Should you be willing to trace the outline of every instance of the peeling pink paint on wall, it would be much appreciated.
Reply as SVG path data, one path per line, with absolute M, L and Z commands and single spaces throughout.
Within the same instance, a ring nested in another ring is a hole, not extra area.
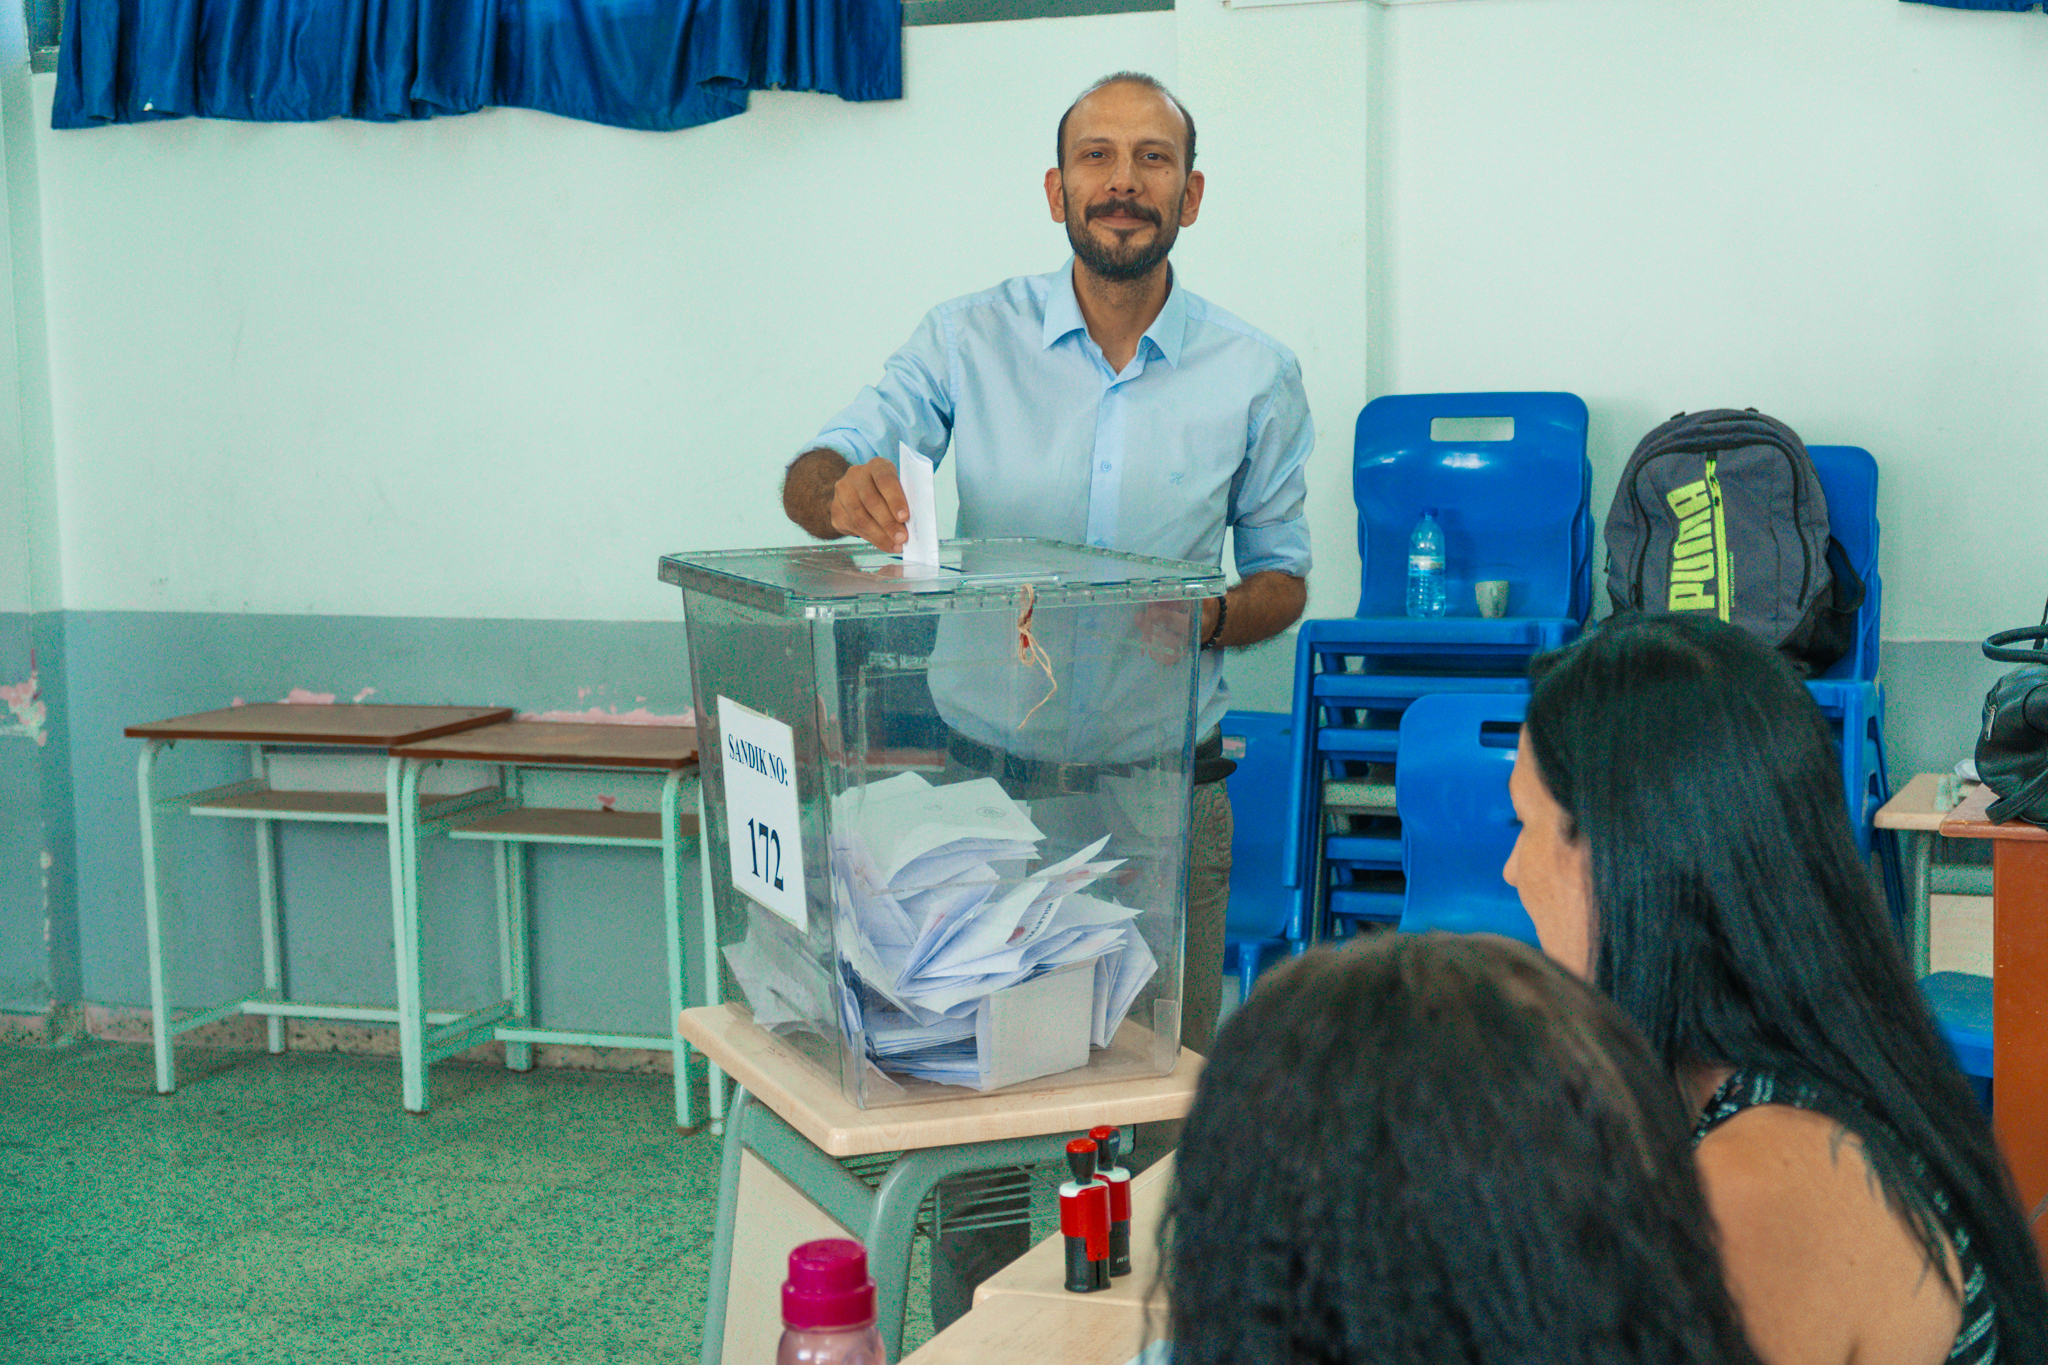
M 337 696 L 333 693 L 319 693 L 298 687 L 293 687 L 281 701 L 285 704 L 333 705 Z
M 697 718 L 693 707 L 679 714 L 656 714 L 643 707 L 620 713 L 615 707 L 609 710 L 593 706 L 585 711 L 560 710 L 519 714 L 518 719 L 531 721 L 652 726 L 694 726 Z
M 48 709 L 39 692 L 38 672 L 33 654 L 31 654 L 31 670 L 28 678 L 19 684 L 0 685 L 0 702 L 4 702 L 19 732 L 41 746 L 48 744 Z

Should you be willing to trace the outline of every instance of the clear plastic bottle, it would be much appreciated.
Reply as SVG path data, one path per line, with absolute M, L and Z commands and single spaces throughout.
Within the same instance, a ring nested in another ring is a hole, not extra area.
M 827 1239 L 802 1244 L 789 1254 L 788 1278 L 782 1288 L 782 1317 L 784 1328 L 777 1353 L 777 1365 L 888 1365 L 876 1324 L 875 1286 L 868 1274 L 864 1246 L 850 1239 Z
M 1425 508 L 1411 534 L 1408 550 L 1406 613 L 1409 618 L 1432 619 L 1444 616 L 1447 609 L 1446 564 L 1444 532 L 1436 516 L 1437 508 Z

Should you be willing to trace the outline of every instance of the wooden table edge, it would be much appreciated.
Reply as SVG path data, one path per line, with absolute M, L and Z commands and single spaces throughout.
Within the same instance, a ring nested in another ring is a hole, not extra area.
M 168 722 L 125 727 L 122 734 L 127 738 L 209 741 L 213 742 L 294 744 L 306 746 L 388 750 L 396 746 L 438 737 L 509 719 L 515 713 L 509 708 L 499 708 L 473 718 L 465 718 L 408 731 L 401 736 L 377 735 L 341 737 L 258 731 L 252 731 L 228 735 L 213 731 L 183 728 L 167 728 Z
M 1910 832 L 1938 833 L 1952 812 L 1935 809 L 1932 803 L 1944 775 L 1936 773 L 1921 773 L 1914 776 L 1879 808 L 1872 820 L 1876 828 Z
M 2008 841 L 2017 844 L 2048 842 L 2048 830 L 2015 818 L 2001 824 L 1992 824 L 1986 817 L 1987 808 L 1999 799 L 1989 786 L 1980 785 L 1955 807 L 1940 828 L 1941 836 L 1948 838 L 1981 839 Z
M 574 767 L 663 771 L 676 771 L 698 766 L 699 758 L 694 752 L 679 759 L 564 755 L 546 756 L 462 748 L 458 746 L 439 748 L 430 741 L 390 746 L 392 757 L 488 763 L 528 767 Z
M 860 1113 L 875 1120 L 856 1130 L 825 1122 L 813 1127 L 795 1116 L 809 1117 L 805 1103 L 772 1075 L 762 1073 L 756 1060 L 729 1047 L 718 1020 L 755 1027 L 738 1016 L 739 1006 L 729 1003 L 685 1009 L 678 1018 L 680 1036 L 827 1155 L 843 1157 L 907 1150 L 890 1119 L 908 1122 L 935 1105 L 1001 1099 L 1003 1095 L 963 1096 L 958 1099 L 880 1107 Z M 958 1120 L 963 1124 L 980 1123 L 992 1130 L 975 1141 L 996 1141 L 1045 1136 L 1051 1132 L 1082 1131 L 1100 1124 L 1131 1124 L 1183 1119 L 1192 1104 L 1195 1083 L 1205 1059 L 1182 1046 L 1173 1069 L 1164 1075 L 1140 1078 L 1132 1084 L 1157 1085 L 1185 1076 L 1182 1088 L 1135 1099 L 1120 1093 L 1114 1081 L 1070 1087 L 1061 1105 L 1070 1116 L 1057 1130 L 1005 1124 L 1000 1112 Z M 926 1143 L 919 1150 L 960 1144 L 961 1138 Z M 767 1084 L 756 1087 L 742 1073 L 759 1074 Z M 1025 1089 L 1008 1093 L 1013 1098 L 1045 1093 Z M 804 1058 L 791 1057 L 793 1065 L 811 1067 Z M 773 1043 L 775 1036 L 759 1029 L 761 1036 Z

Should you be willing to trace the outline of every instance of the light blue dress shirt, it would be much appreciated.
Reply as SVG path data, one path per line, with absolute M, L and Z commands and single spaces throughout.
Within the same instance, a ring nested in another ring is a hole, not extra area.
M 967 539 L 1028 535 L 1220 566 L 1225 527 L 1231 528 L 1238 574 L 1277 570 L 1305 578 L 1310 568 L 1304 467 L 1315 436 L 1297 361 L 1287 348 L 1172 281 L 1167 300 L 1122 372 L 1114 372 L 1089 334 L 1073 290 L 1071 262 L 1052 274 L 1018 278 L 932 309 L 880 378 L 823 428 L 811 445 L 836 450 L 853 463 L 896 456 L 899 441 L 939 462 L 951 452 L 959 495 L 958 535 Z M 1219 650 L 1203 654 L 1198 697 L 1200 733 L 1216 726 L 1227 706 Z

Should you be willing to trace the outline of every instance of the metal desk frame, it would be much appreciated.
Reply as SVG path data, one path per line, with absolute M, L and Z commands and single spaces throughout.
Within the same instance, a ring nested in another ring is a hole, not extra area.
M 168 798 L 157 793 L 158 756 L 178 740 L 147 739 L 137 763 L 144 901 L 157 1092 L 176 1090 L 174 1038 L 217 1020 L 244 1015 L 266 1016 L 269 1052 L 284 1052 L 283 1020 L 291 1017 L 395 1024 L 398 1029 L 403 1104 L 415 1113 L 425 1109 L 425 1071 L 430 1062 L 486 1041 L 494 1025 L 509 1012 L 503 1004 L 463 1013 L 426 1010 L 421 999 L 416 850 L 422 828 L 440 828 L 450 817 L 496 797 L 489 789 L 438 799 L 421 814 L 415 774 L 410 805 L 404 801 L 404 763 L 388 758 L 381 809 L 373 801 L 310 803 L 269 787 L 269 753 L 272 748 L 345 748 L 311 741 L 268 742 L 223 738 L 252 745 L 252 776 L 249 780 Z M 396 961 L 396 1005 L 386 1008 L 301 1002 L 285 997 L 276 859 L 276 822 L 285 820 L 384 826 L 388 851 Z M 246 819 L 254 822 L 264 988 L 176 1021 L 170 1019 L 162 909 L 162 854 L 155 824 L 158 813 L 180 810 L 199 816 Z M 236 800 L 260 795 L 282 798 L 274 801 Z
M 919 1228 L 921 1212 L 939 1184 L 951 1177 L 1062 1160 L 1070 1132 L 905 1151 L 888 1164 L 878 1183 L 871 1186 L 849 1162 L 828 1155 L 741 1086 L 736 1086 L 727 1119 L 701 1349 L 702 1365 L 721 1365 L 743 1153 L 750 1150 L 864 1243 L 876 1292 L 877 1323 L 888 1358 L 900 1356 L 906 1315 L 912 1241 Z
M 416 835 L 444 831 L 450 839 L 492 842 L 496 875 L 501 977 L 506 997 L 488 1036 L 504 1043 L 507 1069 L 523 1072 L 532 1069 L 532 1044 L 657 1048 L 672 1053 L 677 1124 L 686 1128 L 695 1124 L 689 1065 L 690 1048 L 678 1026 L 684 1006 L 681 885 L 683 789 L 693 788 L 699 843 L 705 826 L 702 788 L 693 768 L 668 769 L 661 779 L 658 846 L 663 870 L 663 906 L 669 1037 L 535 1027 L 534 1023 L 527 845 L 539 843 L 644 848 L 655 842 L 637 834 L 592 834 L 540 819 L 522 829 L 491 827 L 494 819 L 522 810 L 522 768 L 599 771 L 611 777 L 654 777 L 656 771 L 573 761 L 498 760 L 500 781 L 489 802 L 464 809 L 454 820 L 423 820 L 418 816 L 420 777 L 443 758 L 394 758 L 406 768 L 400 800 L 408 818 L 401 824 Z M 706 1058 L 712 1132 L 723 1133 L 726 1102 L 724 1073 Z M 712 1003 L 717 1003 L 715 923 L 705 914 L 702 945 Z M 408 861 L 412 924 L 419 922 L 416 842 Z M 710 905 L 710 868 L 699 847 L 700 906 Z M 417 976 L 417 933 L 412 940 L 413 972 Z

